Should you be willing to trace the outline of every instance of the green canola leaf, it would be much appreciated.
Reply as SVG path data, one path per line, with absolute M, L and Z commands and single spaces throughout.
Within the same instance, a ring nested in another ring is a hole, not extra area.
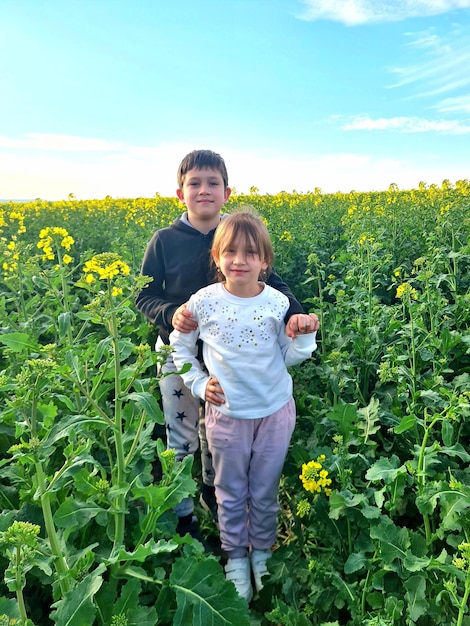
M 98 592 L 103 582 L 101 574 L 105 569 L 104 565 L 100 565 L 95 571 L 88 575 L 60 600 L 52 605 L 55 609 L 50 616 L 53 619 L 56 626 L 83 626 L 86 624 L 93 624 L 96 616 L 96 607 L 93 602 L 94 595 Z
M 362 420 L 358 422 L 358 429 L 363 432 L 361 434 L 365 443 L 367 443 L 371 435 L 376 434 L 380 428 L 380 424 L 378 412 L 379 406 L 379 401 L 373 397 L 367 407 L 360 408 L 357 412 L 360 417 L 361 415 Z
M 407 431 L 414 427 L 417 421 L 415 415 L 405 415 L 400 422 L 394 429 L 395 434 L 400 434 Z
M 367 566 L 369 560 L 364 551 L 361 551 L 357 553 L 350 554 L 344 566 L 344 570 L 345 574 L 350 574 L 359 571 Z
M 364 507 L 368 506 L 368 501 L 365 495 L 361 494 L 353 494 L 347 490 L 344 490 L 340 492 L 333 492 L 329 498 L 329 504 L 330 508 L 329 515 L 330 519 L 339 519 L 340 516 L 345 514 L 347 509 L 357 507 L 362 504 Z
M 10 598 L 0 597 L 0 619 L 4 615 L 11 619 L 15 619 L 19 620 L 20 616 L 19 609 L 17 601 Z
M 446 531 L 461 530 L 465 514 L 470 508 L 470 496 L 468 488 L 457 490 L 450 489 L 448 483 L 441 481 L 428 485 L 416 499 L 416 504 L 421 514 L 432 514 L 440 502 L 440 516 L 442 520 L 437 532 L 438 536 L 443 536 Z
M 391 566 L 396 559 L 403 561 L 406 557 L 410 548 L 410 542 L 409 531 L 405 528 L 399 528 L 389 518 L 383 517 L 379 525 L 371 527 L 370 537 L 379 542 L 382 558 L 385 564 Z
M 366 473 L 366 479 L 376 482 L 378 481 L 382 481 L 386 484 L 390 484 L 401 474 L 406 474 L 407 471 L 405 466 L 400 465 L 400 461 L 396 455 L 393 455 L 390 459 L 386 457 L 382 457 L 371 466 Z
M 441 493 L 440 503 L 442 523 L 439 532 L 442 533 L 446 531 L 461 530 L 465 525 L 465 519 L 469 509 L 470 509 L 470 498 L 468 492 L 463 493 L 459 491 L 449 490 Z
M 444 446 L 440 448 L 440 452 L 448 455 L 453 458 L 458 457 L 463 461 L 468 463 L 470 460 L 470 456 L 461 444 L 458 443 L 452 446 Z
M 139 606 L 134 610 L 127 615 L 128 622 L 128 626 L 156 626 L 159 622 L 159 617 L 155 607 Z
M 226 581 L 221 567 L 214 559 L 208 559 L 201 561 L 193 557 L 178 559 L 174 564 L 170 578 L 171 585 L 176 594 L 177 608 L 173 621 L 173 626 L 186 626 L 190 624 L 194 626 L 249 626 L 248 609 L 246 602 L 238 595 L 232 583 Z
M 144 562 L 149 556 L 172 552 L 178 549 L 179 544 L 171 540 L 160 540 L 156 542 L 152 539 L 145 544 L 140 545 L 135 551 L 131 552 L 121 549 L 116 556 L 105 560 L 104 563 L 111 564 L 117 562 L 131 561 Z
M 164 419 L 162 411 L 154 395 L 147 392 L 134 392 L 127 395 L 126 399 L 134 400 L 141 410 L 144 411 L 147 416 L 150 420 L 159 424 L 164 424 Z
M 105 510 L 92 502 L 81 502 L 69 496 L 58 508 L 54 516 L 54 520 L 58 527 L 63 528 L 79 528 L 84 526 L 89 521 Z
M 429 605 L 425 597 L 426 587 L 426 581 L 423 575 L 417 575 L 411 577 L 403 583 L 407 591 L 405 596 L 408 602 L 408 611 L 410 619 L 414 624 L 422 615 L 426 614 Z
M 67 336 L 68 332 L 72 326 L 72 316 L 70 312 L 63 312 L 58 315 L 59 337 L 62 339 Z
M 30 351 L 34 351 L 38 350 L 38 344 L 34 341 L 25 333 L 8 333 L 6 334 L 0 335 L 0 342 L 8 347 L 15 352 Z
M 336 422 L 341 435 L 343 436 L 346 442 L 350 439 L 351 435 L 356 429 L 355 427 L 358 420 L 358 416 L 357 403 L 353 404 L 347 404 L 341 402 L 334 406 L 332 410 L 327 413 L 327 418 L 332 421 Z
M 161 515 L 165 511 L 173 508 L 184 498 L 195 494 L 196 484 L 191 474 L 192 458 L 188 455 L 179 463 L 179 467 L 174 476 L 171 484 L 167 486 L 149 485 L 145 487 L 137 477 L 132 492 L 133 497 L 138 498 L 143 498 L 148 505 L 154 510 L 159 510 Z
M 139 606 L 139 596 L 142 589 L 142 585 L 140 581 L 136 579 L 130 579 L 123 587 L 119 597 L 112 608 L 112 613 L 117 616 L 122 615 L 126 617 L 128 626 L 155 626 L 158 622 L 157 612 L 155 607 Z
M 420 571 L 424 569 L 429 565 L 431 561 L 431 557 L 416 557 L 413 553 L 409 551 L 403 561 L 403 564 L 406 569 L 411 572 L 415 572 Z

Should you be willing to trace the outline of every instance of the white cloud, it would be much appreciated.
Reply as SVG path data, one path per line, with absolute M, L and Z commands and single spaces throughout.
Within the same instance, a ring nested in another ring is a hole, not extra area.
M 154 147 L 119 145 L 120 149 L 113 152 L 92 151 L 85 153 L 80 151 L 81 142 L 76 142 L 78 152 L 52 150 L 20 149 L 21 140 L 10 139 L 1 143 L 15 145 L 16 149 L 0 149 L 0 199 L 13 199 L 42 198 L 46 200 L 66 199 L 71 192 L 79 199 L 98 199 L 109 195 L 113 197 L 153 197 L 157 192 L 164 196 L 174 196 L 176 188 L 176 170 L 183 156 L 199 146 L 176 144 L 159 145 Z M 451 163 L 444 157 L 433 161 L 420 158 L 418 163 L 406 160 L 406 156 L 396 159 L 364 153 L 312 154 L 295 154 L 279 157 L 259 152 L 234 150 L 228 145 L 221 145 L 216 148 L 223 156 L 229 171 L 230 183 L 240 193 L 247 193 L 253 185 L 262 193 L 276 194 L 281 191 L 307 192 L 319 188 L 325 193 L 380 190 L 387 189 L 393 182 L 403 189 L 416 187 L 420 181 L 439 184 L 445 179 L 453 181 L 468 177 L 469 163 L 462 160 Z M 363 117 L 362 127 L 388 123 Z M 405 125 L 402 118 L 395 118 L 394 124 L 400 129 Z M 48 146 L 59 145 L 51 137 Z
M 23 138 L 11 138 L 0 135 L 0 148 L 4 147 L 9 148 L 22 150 L 27 149 L 31 150 L 80 152 L 98 152 L 115 151 L 123 148 L 123 144 L 116 142 L 111 142 L 101 139 L 55 134 L 30 133 Z
M 0 184 L 0 198 L 41 198 L 50 200 L 67 198 L 69 193 L 74 193 L 77 198 L 102 198 L 106 196 L 121 197 L 153 196 L 156 192 L 173 195 L 177 186 L 176 169 L 181 156 L 193 148 L 179 145 L 161 145 L 154 148 L 128 145 L 118 142 L 112 144 L 103 140 L 74 137 L 63 143 L 63 136 L 37 135 L 38 140 L 31 141 L 29 136 L 25 139 L 0 138 L 0 170 L 2 174 Z
M 450 135 L 461 135 L 470 133 L 470 125 L 462 123 L 456 120 L 428 120 L 416 117 L 403 117 L 381 118 L 373 119 L 366 115 L 361 115 L 353 117 L 342 125 L 342 130 L 348 131 L 355 130 L 396 130 L 403 133 L 416 133 L 433 132 Z
M 435 108 L 442 112 L 459 112 L 470 113 L 470 95 L 464 95 L 459 97 L 447 98 L 439 102 L 439 103 Z
M 470 85 L 470 74 L 468 70 L 470 63 L 470 38 L 467 32 L 463 36 L 454 31 L 446 40 L 433 33 L 406 33 L 409 40 L 406 47 L 422 51 L 425 56 L 410 65 L 392 68 L 391 71 L 398 79 L 390 88 L 396 88 L 416 84 L 420 90 L 417 95 L 421 97 L 428 96 L 434 96 L 464 88 Z
M 449 12 L 457 9 L 470 8 L 470 0 L 302 0 L 304 10 L 299 18 L 309 21 L 323 19 L 337 21 L 349 26 L 371 23 L 399 21 L 409 18 L 430 16 Z

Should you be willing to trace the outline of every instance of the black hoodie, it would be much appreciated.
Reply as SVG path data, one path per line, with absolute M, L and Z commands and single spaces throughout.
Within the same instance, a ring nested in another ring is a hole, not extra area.
M 136 307 L 153 323 L 159 326 L 159 334 L 165 344 L 169 344 L 169 335 L 172 330 L 171 320 L 177 308 L 182 304 L 188 301 L 189 297 L 201 288 L 216 281 L 210 253 L 214 236 L 215 228 L 205 235 L 178 218 L 168 227 L 156 231 L 149 242 L 144 255 L 141 271 L 142 275 L 150 276 L 153 280 L 139 292 L 136 298 Z M 268 277 L 266 282 L 286 295 L 291 303 L 286 318 L 286 322 L 293 314 L 304 313 L 302 306 L 294 297 L 289 288 L 273 270 Z

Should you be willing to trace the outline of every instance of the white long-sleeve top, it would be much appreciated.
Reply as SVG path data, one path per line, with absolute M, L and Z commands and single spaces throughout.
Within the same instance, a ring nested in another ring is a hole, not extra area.
M 308 359 L 316 348 L 316 332 L 291 339 L 285 333 L 284 316 L 290 305 L 286 296 L 266 284 L 260 294 L 250 298 L 240 298 L 229 293 L 221 282 L 201 289 L 189 299 L 187 307 L 193 314 L 199 328 L 189 333 L 181 333 L 175 330 L 170 334 L 170 344 L 174 348 L 173 359 L 179 371 L 187 363 L 191 364 L 191 369 L 182 375 L 183 381 L 194 396 L 204 399 L 207 383 L 212 376 L 217 378 L 225 395 L 225 403 L 216 408 L 222 413 L 234 418 L 249 419 L 265 417 L 277 411 L 288 402 L 292 395 L 292 379 L 286 368 Z M 203 360 L 208 371 L 204 370 L 197 358 L 197 341 L 200 337 L 203 342 Z

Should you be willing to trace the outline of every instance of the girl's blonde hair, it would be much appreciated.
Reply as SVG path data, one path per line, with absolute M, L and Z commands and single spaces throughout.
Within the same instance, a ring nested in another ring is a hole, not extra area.
M 211 252 L 213 261 L 216 263 L 227 249 L 237 240 L 241 239 L 245 241 L 245 245 L 247 249 L 255 248 L 262 262 L 267 264 L 267 269 L 260 278 L 265 279 L 271 270 L 274 258 L 274 254 L 272 245 L 268 231 L 262 219 L 251 211 L 245 208 L 229 215 L 222 219 L 215 233 L 213 244 Z

